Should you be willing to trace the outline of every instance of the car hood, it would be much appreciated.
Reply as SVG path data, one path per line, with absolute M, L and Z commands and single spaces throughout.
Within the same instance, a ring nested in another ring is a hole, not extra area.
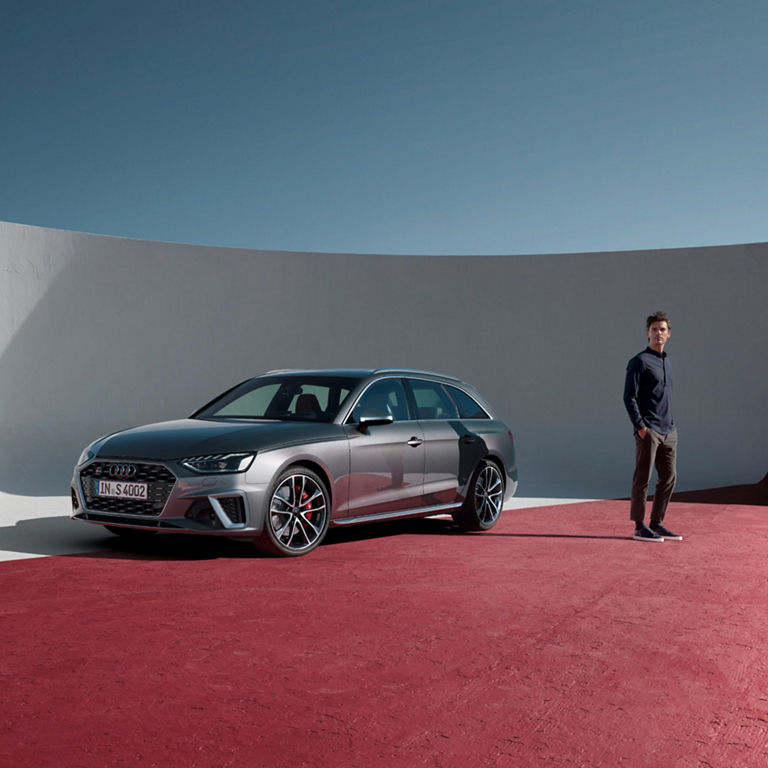
M 101 439 L 92 447 L 98 457 L 122 457 L 170 460 L 193 456 L 209 455 L 233 452 L 252 452 L 311 441 L 343 438 L 344 432 L 338 425 L 323 423 L 225 420 L 184 419 L 151 424 L 124 430 Z

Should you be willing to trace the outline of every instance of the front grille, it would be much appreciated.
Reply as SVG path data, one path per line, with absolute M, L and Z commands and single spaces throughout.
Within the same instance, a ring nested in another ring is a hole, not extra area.
M 136 473 L 130 478 L 131 482 L 147 483 L 147 500 L 138 500 L 97 496 L 95 492 L 97 479 L 111 480 L 108 470 L 118 462 L 94 462 L 83 469 L 80 473 L 80 480 L 86 507 L 93 510 L 121 514 L 152 516 L 160 515 L 176 482 L 175 476 L 163 465 L 132 462 L 119 462 L 123 464 L 129 463 L 136 468 Z

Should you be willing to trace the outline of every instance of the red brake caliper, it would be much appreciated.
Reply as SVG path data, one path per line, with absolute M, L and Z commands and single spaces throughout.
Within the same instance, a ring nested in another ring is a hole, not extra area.
M 308 520 L 312 520 L 313 513 L 311 512 L 312 506 L 311 502 L 305 505 L 304 502 L 309 498 L 309 494 L 305 491 L 306 492 L 301 493 L 301 497 L 300 506 L 304 508 L 307 512 L 305 516 Z M 301 491 L 298 485 L 295 490 L 297 496 Z

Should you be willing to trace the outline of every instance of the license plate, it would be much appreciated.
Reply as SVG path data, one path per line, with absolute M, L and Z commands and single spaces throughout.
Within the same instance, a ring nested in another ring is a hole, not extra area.
M 96 483 L 96 495 L 117 498 L 147 500 L 147 483 L 142 483 L 98 480 Z

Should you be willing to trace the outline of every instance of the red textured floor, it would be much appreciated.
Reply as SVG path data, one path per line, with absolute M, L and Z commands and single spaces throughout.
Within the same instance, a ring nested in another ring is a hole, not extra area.
M 138 553 L 117 540 L 108 554 L 24 560 L 0 564 L 0 766 L 104 766 L 271 767 L 554 766 L 763 768 L 768 762 L 768 512 L 764 507 L 675 503 L 667 521 L 686 535 L 686 541 L 649 544 L 631 541 L 625 501 L 509 511 L 488 534 L 459 535 L 433 520 L 344 531 L 305 559 L 261 559 L 242 544 L 173 538 L 160 541 Z

